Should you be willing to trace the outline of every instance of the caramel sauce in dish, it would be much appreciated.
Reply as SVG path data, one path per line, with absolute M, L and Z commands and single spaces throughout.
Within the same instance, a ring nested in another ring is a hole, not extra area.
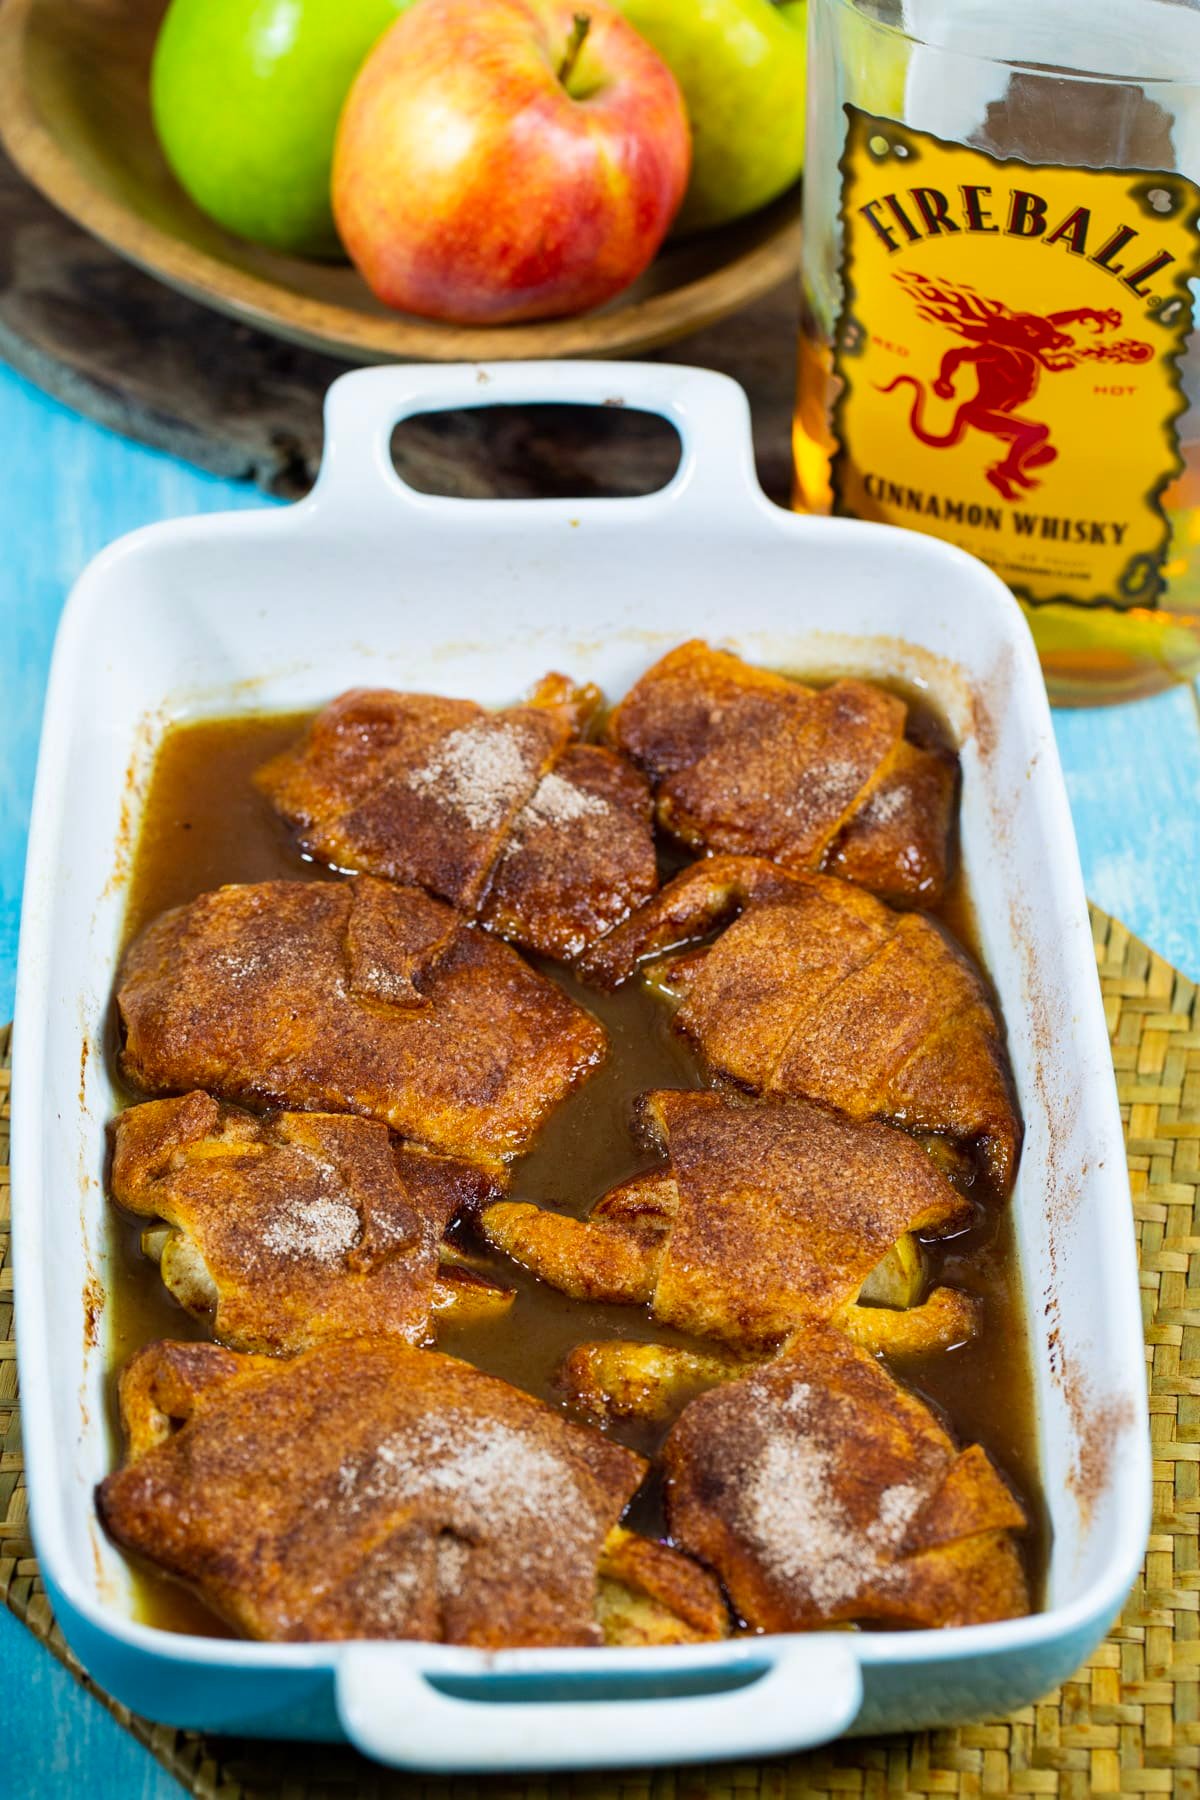
M 170 727 L 161 741 L 151 774 L 130 878 L 125 925 L 126 943 L 160 913 L 226 883 L 345 878 L 305 857 L 252 779 L 255 769 L 297 739 L 308 715 L 275 714 L 198 720 Z M 1024 1503 L 1031 1522 L 1020 1544 L 1035 1604 L 1044 1583 L 1050 1536 L 1038 1479 L 1033 1389 L 1020 1277 L 1009 1210 L 988 1194 L 982 1170 L 972 1185 L 973 1220 L 958 1236 L 924 1245 L 929 1286 L 946 1282 L 978 1297 L 981 1328 L 970 1343 L 902 1365 L 902 1383 L 937 1408 L 961 1444 L 979 1443 L 988 1451 Z M 690 1047 L 671 1028 L 670 1009 L 637 979 L 608 994 L 580 983 L 562 965 L 532 956 L 533 964 L 599 1019 L 612 1047 L 603 1066 L 556 1109 L 513 1174 L 509 1195 L 582 1217 L 609 1188 L 656 1162 L 634 1130 L 635 1101 L 649 1089 L 710 1087 Z M 468 1227 L 455 1227 L 456 1236 L 501 1284 L 518 1289 L 516 1303 L 503 1318 L 442 1326 L 437 1347 L 562 1408 L 566 1404 L 554 1376 L 566 1352 L 584 1341 L 615 1338 L 705 1348 L 654 1320 L 647 1308 L 572 1300 L 493 1251 Z M 109 1207 L 111 1292 L 107 1343 L 114 1462 L 118 1445 L 116 1390 L 118 1373 L 137 1348 L 158 1338 L 199 1339 L 209 1334 L 173 1298 L 139 1244 L 144 1222 Z M 134 1610 L 138 1620 L 170 1631 L 231 1635 L 194 1595 L 157 1571 L 134 1565 Z M 935 916 L 978 958 L 970 896 L 958 872 Z M 910 709 L 910 736 L 925 746 L 950 744 L 943 722 L 918 694 L 896 686 Z M 604 1427 L 614 1439 L 654 1458 L 669 1426 L 627 1419 Z M 626 1523 L 653 1536 L 664 1531 L 657 1475 L 652 1472 L 634 1502 Z M 122 1104 L 144 1098 L 121 1085 L 115 1066 L 116 1021 L 106 1049 Z M 675 845 L 660 846 L 664 878 L 686 861 Z

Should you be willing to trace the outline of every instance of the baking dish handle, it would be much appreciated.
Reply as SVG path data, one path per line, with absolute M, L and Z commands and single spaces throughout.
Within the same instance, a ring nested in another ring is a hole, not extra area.
M 545 403 L 627 407 L 663 416 L 676 428 L 683 448 L 679 467 L 669 483 L 653 494 L 619 503 L 641 509 L 680 511 L 711 517 L 716 505 L 727 520 L 730 504 L 769 507 L 756 475 L 747 395 L 734 380 L 711 371 L 671 364 L 549 361 L 478 365 L 400 365 L 357 370 L 336 379 L 325 396 L 325 449 L 311 505 L 335 498 L 338 511 L 377 504 L 381 487 L 400 505 L 426 513 L 433 509 L 549 505 L 546 501 L 484 501 L 419 494 L 397 475 L 390 452 L 394 426 L 413 415 L 483 406 Z M 615 501 L 578 499 L 559 502 L 571 510 L 613 506 Z
M 602 1651 L 543 1653 L 513 1653 L 473 1682 L 413 1667 L 411 1645 L 351 1644 L 340 1655 L 336 1677 L 337 1709 L 346 1736 L 362 1753 L 391 1766 L 439 1772 L 485 1773 L 525 1769 L 631 1767 L 788 1753 L 829 1741 L 849 1728 L 861 1707 L 863 1678 L 850 1634 L 780 1640 L 770 1652 L 760 1643 L 730 1663 L 730 1646 L 704 1646 L 709 1653 L 659 1652 L 659 1660 L 623 1664 L 622 1686 L 636 1680 L 645 1692 L 633 1698 L 588 1698 L 588 1691 L 612 1682 L 613 1665 Z M 524 1682 L 532 1698 L 492 1698 L 497 1686 L 509 1692 Z M 446 1691 L 447 1686 L 477 1687 L 478 1699 Z M 550 1683 L 566 1698 L 537 1698 Z M 689 1679 L 693 1692 L 668 1691 Z M 589 1659 L 604 1658 L 603 1670 Z

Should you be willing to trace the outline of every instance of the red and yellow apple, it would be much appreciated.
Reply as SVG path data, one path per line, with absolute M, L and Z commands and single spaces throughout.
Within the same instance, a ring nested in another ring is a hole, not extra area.
M 390 307 L 461 324 L 495 324 L 571 314 L 601 305 L 634 280 L 652 260 L 682 201 L 690 171 L 690 133 L 680 89 L 660 55 L 603 0 L 422 0 L 386 31 L 364 63 L 346 101 L 336 139 L 332 185 L 334 215 L 345 248 L 375 294 Z

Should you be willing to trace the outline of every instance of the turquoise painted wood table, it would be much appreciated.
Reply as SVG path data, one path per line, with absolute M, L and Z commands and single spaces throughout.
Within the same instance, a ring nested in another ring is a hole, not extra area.
M 76 575 L 97 549 L 126 530 L 165 517 L 266 504 L 255 491 L 212 479 L 86 424 L 0 367 L 0 800 L 0 1019 L 11 1013 L 24 849 L 45 679 L 59 610 Z M 1192 688 L 1180 687 L 1156 699 L 1123 708 L 1059 714 L 1056 720 L 1089 894 L 1195 980 L 1200 975 L 1200 701 Z M 6 1800 L 164 1800 L 183 1791 L 7 1613 L 0 1609 L 0 1795 Z

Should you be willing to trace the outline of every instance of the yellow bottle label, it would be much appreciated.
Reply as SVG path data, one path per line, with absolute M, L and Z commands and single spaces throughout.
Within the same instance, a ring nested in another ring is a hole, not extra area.
M 934 533 L 982 557 L 1023 599 L 1130 607 L 1158 604 L 1169 533 L 1161 497 L 1181 468 L 1177 423 L 1186 409 L 1179 364 L 1193 322 L 1189 281 L 1200 273 L 1200 189 L 1179 174 L 1069 168 L 999 159 L 848 107 L 842 193 L 844 303 L 833 346 L 840 388 L 833 419 L 837 450 L 832 472 L 836 511 Z

